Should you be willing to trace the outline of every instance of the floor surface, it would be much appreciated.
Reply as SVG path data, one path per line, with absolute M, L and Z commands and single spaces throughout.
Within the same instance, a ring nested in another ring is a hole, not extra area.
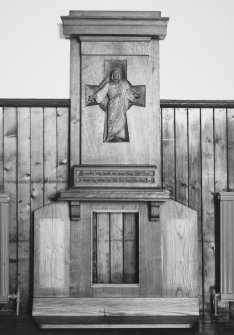
M 163 335 L 165 334 L 170 335 L 175 334 L 194 335 L 198 334 L 211 335 L 219 334 L 228 335 L 234 335 L 234 321 L 230 320 L 227 315 L 223 315 L 221 314 L 216 318 L 209 315 L 201 316 L 199 320 L 199 325 L 194 328 L 190 329 L 175 329 L 177 330 L 169 329 L 123 329 L 115 330 L 113 329 L 109 330 L 105 329 L 95 330 L 84 330 L 80 329 L 74 330 L 43 330 L 38 328 L 30 316 L 26 315 L 20 316 L 18 318 L 14 315 L 3 312 L 4 313 L 0 313 L 0 335 L 25 335 L 38 334 L 51 335 L 55 334 L 62 335 L 77 334 L 92 335 L 96 334 L 101 335 L 101 334 L 120 335 L 141 335 L 150 334 Z

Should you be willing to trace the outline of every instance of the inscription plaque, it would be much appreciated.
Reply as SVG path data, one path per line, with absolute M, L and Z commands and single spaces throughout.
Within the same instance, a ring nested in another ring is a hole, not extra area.
M 73 181 L 74 181 L 73 186 L 76 187 L 148 187 L 155 187 L 156 179 L 156 166 L 140 166 L 136 167 L 124 166 L 83 166 L 74 166 Z

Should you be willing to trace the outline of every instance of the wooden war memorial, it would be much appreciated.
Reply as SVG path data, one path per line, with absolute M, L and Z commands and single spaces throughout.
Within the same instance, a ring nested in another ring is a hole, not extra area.
M 61 192 L 57 200 L 36 210 L 34 214 L 34 274 L 33 317 L 41 328 L 126 328 L 191 327 L 198 319 L 198 296 L 197 215 L 195 211 L 171 199 L 168 191 L 162 188 L 161 157 L 161 123 L 159 81 L 159 41 L 165 38 L 168 18 L 161 17 L 161 12 L 101 12 L 71 11 L 69 16 L 62 16 L 64 35 L 70 39 L 71 51 L 71 80 L 70 137 L 69 141 L 70 155 L 70 188 Z

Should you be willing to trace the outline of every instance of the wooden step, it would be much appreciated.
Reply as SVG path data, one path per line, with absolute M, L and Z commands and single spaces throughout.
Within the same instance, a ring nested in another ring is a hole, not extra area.
M 199 313 L 198 304 L 198 299 L 192 298 L 179 298 L 175 299 L 169 298 L 34 298 L 33 305 L 33 316 L 39 327 L 44 328 L 135 328 L 191 328 L 198 320 Z
M 33 318 L 39 327 L 43 329 L 84 329 L 107 328 L 162 328 L 191 328 L 195 326 L 198 322 L 198 317 L 186 316 L 157 316 L 151 317 L 143 316 L 145 317 L 139 316 L 132 317 L 127 316 L 111 317 L 113 316 L 95 317 L 75 317 L 69 316 L 65 317 L 57 316 L 38 316 Z

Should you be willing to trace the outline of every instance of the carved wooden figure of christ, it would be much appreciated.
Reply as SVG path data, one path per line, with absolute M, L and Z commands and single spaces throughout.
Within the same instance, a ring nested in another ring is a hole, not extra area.
M 146 89 L 144 85 L 136 86 L 132 86 L 130 82 L 126 78 L 127 61 L 117 61 L 105 61 L 105 79 L 98 86 L 94 85 L 86 85 L 86 106 L 99 105 L 101 109 L 105 112 L 105 120 L 103 142 L 129 142 L 129 137 L 127 119 L 127 112 L 133 104 L 134 105 L 144 107 L 145 105 L 145 95 Z

